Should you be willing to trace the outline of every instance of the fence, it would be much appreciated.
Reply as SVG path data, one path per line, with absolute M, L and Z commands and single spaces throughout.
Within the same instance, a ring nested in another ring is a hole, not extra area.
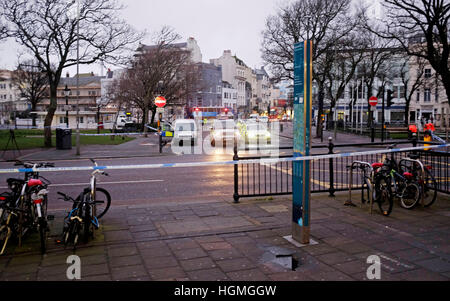
M 239 164 L 234 165 L 234 192 L 233 197 L 235 202 L 244 197 L 257 197 L 281 195 L 287 195 L 292 194 L 292 161 L 285 162 L 282 161 L 274 163 L 262 163 Z M 349 178 L 349 172 L 348 167 L 353 161 L 378 162 L 383 162 L 384 158 L 387 154 L 370 154 L 357 156 L 312 160 L 310 164 L 311 176 L 310 180 L 312 193 L 328 192 L 330 196 L 334 196 L 334 192 L 348 190 Z M 449 176 L 450 156 L 448 152 L 426 151 L 416 151 L 425 165 L 431 165 L 438 184 L 438 191 L 445 193 L 450 194 L 450 181 Z M 313 154 L 312 156 L 328 154 L 334 154 L 340 148 L 363 147 L 371 147 L 391 145 L 393 142 L 377 143 L 355 144 L 344 144 L 334 145 L 331 140 L 327 145 L 316 145 L 311 147 L 314 149 L 321 149 L 325 151 Z M 235 146 L 233 160 L 236 161 L 267 158 L 262 156 L 239 156 L 239 150 Z M 352 185 L 352 189 L 359 190 L 362 186 L 359 170 L 354 172 Z M 392 154 L 395 160 L 399 160 L 407 156 L 410 152 L 394 152 Z M 415 146 L 417 142 L 408 140 L 404 141 L 395 141 L 397 145 L 407 144 Z M 288 150 L 292 150 L 292 147 L 282 147 L 281 149 Z M 292 155 L 279 156 L 283 158 L 291 157 Z

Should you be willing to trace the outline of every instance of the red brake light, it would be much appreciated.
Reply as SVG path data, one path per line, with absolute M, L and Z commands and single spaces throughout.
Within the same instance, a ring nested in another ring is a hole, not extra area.
M 41 204 L 42 203 L 42 199 L 37 199 L 32 201 L 34 202 L 32 203 L 37 204 Z
M 0 197 L 1 202 L 2 201 L 6 200 L 6 198 L 4 197 Z
M 425 167 L 429 170 L 432 170 L 432 166 L 427 166 Z

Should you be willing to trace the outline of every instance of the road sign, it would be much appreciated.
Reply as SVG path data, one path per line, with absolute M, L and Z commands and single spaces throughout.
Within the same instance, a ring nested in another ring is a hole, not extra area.
M 163 96 L 159 96 L 155 98 L 155 102 L 156 106 L 160 107 L 161 108 L 165 106 L 166 104 L 166 100 Z
M 376 106 L 378 102 L 378 98 L 374 96 L 373 96 L 369 98 L 369 104 L 372 106 Z

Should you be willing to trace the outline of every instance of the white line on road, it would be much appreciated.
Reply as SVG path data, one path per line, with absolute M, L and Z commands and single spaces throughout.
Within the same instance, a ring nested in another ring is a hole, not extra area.
M 127 184 L 146 183 L 158 182 L 162 182 L 165 180 L 138 180 L 134 181 L 125 181 L 105 182 L 99 182 L 97 183 L 103 185 L 116 184 Z M 63 186 L 79 186 L 90 185 L 90 183 L 61 183 L 57 184 L 53 184 L 49 185 L 52 187 Z M 0 186 L 0 189 L 6 189 L 9 187 L 6 187 Z

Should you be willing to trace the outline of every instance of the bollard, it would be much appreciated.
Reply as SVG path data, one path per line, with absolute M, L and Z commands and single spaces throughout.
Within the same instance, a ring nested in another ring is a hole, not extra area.
M 239 203 L 238 184 L 238 165 L 236 164 L 234 164 L 234 193 L 233 195 L 234 203 Z M 237 161 L 239 157 L 238 156 L 238 149 L 236 144 L 235 143 L 233 150 L 234 152 L 233 161 Z
M 334 187 L 334 177 L 333 158 L 330 158 L 329 161 L 329 175 L 330 181 L 329 194 L 330 197 L 334 197 L 335 188 Z M 328 154 L 333 154 L 333 151 L 334 145 L 332 141 L 334 139 L 331 137 L 328 138 L 329 142 L 328 147 L 329 151 Z

